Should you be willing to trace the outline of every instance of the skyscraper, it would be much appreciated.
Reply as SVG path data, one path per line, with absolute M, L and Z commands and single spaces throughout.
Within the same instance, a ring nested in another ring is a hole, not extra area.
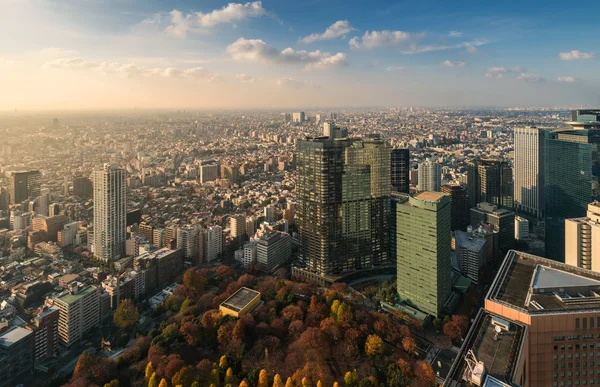
M 469 162 L 467 166 L 469 202 L 470 207 L 475 207 L 478 203 L 485 202 L 494 204 L 500 207 L 510 208 L 514 208 L 514 189 L 512 167 L 506 162 L 499 159 L 487 158 L 483 158 Z
M 418 190 L 421 191 L 439 192 L 441 184 L 441 169 L 440 165 L 428 159 L 418 165 Z
M 539 220 L 543 219 L 544 215 L 544 190 L 545 182 L 544 173 L 545 143 L 546 137 L 549 133 L 548 129 L 532 127 L 516 128 L 514 134 L 514 193 L 515 209 L 520 213 L 532 216 Z
M 596 201 L 588 205 L 587 217 L 579 218 L 566 219 L 565 224 L 565 263 L 582 268 L 600 272 L 600 202 Z
M 409 193 L 409 189 L 410 179 L 409 175 L 410 169 L 410 154 L 409 149 L 396 148 L 391 150 L 391 161 L 390 165 L 391 169 L 391 182 L 392 190 L 396 192 Z
M 9 204 L 17 204 L 32 197 L 36 198 L 40 196 L 41 174 L 37 169 L 32 171 L 22 172 L 14 172 L 10 175 L 9 188 Z
M 93 172 L 94 208 L 94 256 L 99 259 L 109 261 L 118 259 L 123 255 L 124 251 L 126 236 L 126 195 L 125 170 L 121 169 L 116 165 L 105 164 L 103 168 Z
M 465 230 L 469 224 L 469 218 L 470 216 L 467 189 L 457 184 L 446 184 L 441 187 L 441 192 L 446 194 L 450 197 L 451 203 L 451 227 L 452 231 L 461 230 Z
M 363 139 L 352 139 L 308 138 L 297 143 L 297 193 L 296 222 L 298 226 L 299 250 L 299 259 L 292 272 L 296 277 L 311 281 L 323 281 L 325 276 L 337 276 L 388 262 L 388 235 L 390 183 L 390 149 L 388 143 L 376 136 Z
M 588 204 L 592 201 L 592 145 L 588 143 L 565 140 L 560 140 L 558 132 L 552 132 L 546 140 L 545 161 L 545 229 L 546 257 L 559 261 L 564 262 L 565 246 L 565 219 L 585 216 Z
M 397 287 L 400 298 L 424 312 L 434 316 L 440 316 L 444 304 L 451 292 L 451 234 L 450 221 L 451 207 L 450 198 L 445 194 L 433 192 L 423 192 L 405 200 L 396 206 L 396 239 L 397 261 Z

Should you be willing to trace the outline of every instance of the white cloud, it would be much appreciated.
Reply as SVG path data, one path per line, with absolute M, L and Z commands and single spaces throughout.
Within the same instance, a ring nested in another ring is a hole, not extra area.
M 489 41 L 483 40 L 478 40 L 474 41 L 468 42 L 463 42 L 456 44 L 447 45 L 443 44 L 428 45 L 422 46 L 413 45 L 410 49 L 402 52 L 404 54 L 413 54 L 429 52 L 436 51 L 440 51 L 452 49 L 456 49 L 465 48 L 468 50 L 473 50 L 473 48 L 484 45 L 489 43 Z
M 291 48 L 287 48 L 281 51 L 269 45 L 262 40 L 258 39 L 251 39 L 239 38 L 238 40 L 227 47 L 227 51 L 235 61 L 249 61 L 265 63 L 298 63 L 313 64 L 313 66 L 307 66 L 306 69 L 321 69 L 343 65 L 347 64 L 347 56 L 343 53 L 332 54 L 318 50 L 310 52 L 303 50 L 295 50 Z
M 294 89 L 308 87 L 315 87 L 315 85 L 309 82 L 288 77 L 289 78 L 280 78 L 276 81 L 276 85 L 279 87 L 283 88 Z
M 348 65 L 348 59 L 346 53 L 338 53 L 332 56 L 324 57 L 317 62 L 307 64 L 305 68 L 307 70 L 314 70 L 312 69 L 320 70 L 324 70 L 332 68 L 336 68 L 343 67 Z
M 515 67 L 507 69 L 504 67 L 500 66 L 496 66 L 488 69 L 486 75 L 485 73 L 485 77 L 491 78 L 500 79 L 504 78 L 504 76 L 510 73 L 517 73 L 525 70 L 520 67 Z
M 477 48 L 474 46 L 470 45 L 466 47 L 466 51 L 471 54 L 475 54 L 477 52 Z
M 596 57 L 596 53 L 594 52 L 584 52 L 577 50 L 571 50 L 573 51 L 565 52 L 561 52 L 560 51 L 559 56 L 561 60 L 575 60 L 588 59 L 592 59 Z
M 441 65 L 448 67 L 454 68 L 459 67 L 464 67 L 466 66 L 466 62 L 458 61 L 454 62 L 449 60 L 446 60 L 442 62 Z
M 449 34 L 450 37 L 462 37 L 463 33 L 458 31 L 450 31 Z
M 517 79 L 529 82 L 537 83 L 544 82 L 544 78 L 536 74 L 522 73 L 517 77 Z
M 350 32 L 354 30 L 354 29 L 347 20 L 339 20 L 334 23 L 330 26 L 324 32 L 320 34 L 316 33 L 311 34 L 301 39 L 301 42 L 308 44 L 318 41 L 338 38 L 344 36 Z
M 47 62 L 43 67 L 49 69 L 78 70 L 96 70 L 109 75 L 118 75 L 130 78 L 139 78 L 160 77 L 186 79 L 203 79 L 214 80 L 217 76 L 201 66 L 185 69 L 173 67 L 161 68 L 148 68 L 132 63 L 107 62 L 98 62 L 89 61 L 82 58 L 63 58 Z
M 251 83 L 255 82 L 256 78 L 243 73 L 237 73 L 236 76 L 237 80 L 242 83 Z
M 262 5 L 262 1 L 255 1 L 244 3 L 230 3 L 222 8 L 207 13 L 199 12 L 184 14 L 180 11 L 175 9 L 171 12 L 171 25 L 167 27 L 166 31 L 171 35 L 178 37 L 185 37 L 189 31 L 194 28 L 201 27 L 208 28 L 213 27 L 219 24 L 232 23 L 254 17 L 260 17 L 269 13 Z M 143 23 L 149 20 L 148 18 Z
M 576 78 L 575 78 L 571 76 L 564 76 L 562 77 L 558 77 L 557 80 L 559 82 L 565 82 L 567 83 L 576 82 Z
M 393 71 L 401 71 L 405 69 L 405 67 L 403 66 L 389 66 L 385 69 L 390 72 Z
M 354 49 L 369 49 L 379 47 L 400 45 L 408 42 L 414 35 L 410 33 L 402 31 L 397 31 L 384 30 L 380 31 L 367 31 L 361 38 L 357 37 L 353 37 L 349 42 L 350 47 Z

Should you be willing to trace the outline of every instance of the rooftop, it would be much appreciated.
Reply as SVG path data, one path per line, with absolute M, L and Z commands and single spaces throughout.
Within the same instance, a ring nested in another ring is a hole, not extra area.
M 33 334 L 33 332 L 27 329 L 19 327 L 16 327 L 0 335 L 0 346 L 5 348 L 9 348 L 29 335 Z
M 422 192 L 415 195 L 414 198 L 421 200 L 427 201 L 436 202 L 440 200 L 445 196 L 447 196 L 443 193 L 439 192 Z
M 525 341 L 527 327 L 520 323 L 500 317 L 488 311 L 481 309 L 476 317 L 454 362 L 443 386 L 474 386 L 468 379 L 468 364 L 466 359 L 470 350 L 475 355 L 475 359 L 484 364 L 487 376 L 483 386 L 512 386 L 514 375 L 517 368 L 520 353 Z
M 535 314 L 569 312 L 600 310 L 600 273 L 568 265 L 562 263 L 528 254 L 511 250 L 507 254 L 487 295 L 486 299 L 529 314 Z
M 238 312 L 251 302 L 251 301 L 257 297 L 260 297 L 260 292 L 244 287 L 242 287 L 222 303 L 221 306 L 225 307 L 231 310 Z
M 59 297 L 56 299 L 66 304 L 70 304 L 77 301 L 78 300 L 88 294 L 92 292 L 96 291 L 96 287 L 93 286 L 89 286 L 85 288 L 76 293 L 77 294 L 68 293 Z

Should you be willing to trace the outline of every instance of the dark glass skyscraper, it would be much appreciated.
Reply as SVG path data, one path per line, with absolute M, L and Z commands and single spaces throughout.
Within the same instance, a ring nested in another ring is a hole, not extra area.
M 409 193 L 409 187 L 410 179 L 409 175 L 410 171 L 410 154 L 409 149 L 397 148 L 391 150 L 391 179 L 392 191 L 404 193 Z
M 41 174 L 37 169 L 32 171 L 22 172 L 13 172 L 10 177 L 9 190 L 9 198 L 10 204 L 18 204 L 30 198 L 35 198 L 40 196 Z
M 388 262 L 389 245 L 390 183 L 390 149 L 388 143 L 377 137 L 361 139 L 333 139 L 321 137 L 303 140 L 297 142 L 297 208 L 296 219 L 298 227 L 299 257 L 293 274 L 301 279 L 323 281 L 325 277 L 335 277 L 357 270 L 370 268 Z
M 497 159 L 482 159 L 474 160 L 467 164 L 468 186 L 469 204 L 471 208 L 482 202 L 494 204 L 500 207 L 510 208 L 514 208 L 514 189 L 512 168 L 507 162 Z
M 576 131 L 570 131 L 566 133 L 561 131 L 551 133 L 546 140 L 545 161 L 545 205 L 546 221 L 545 227 L 546 257 L 559 261 L 564 262 L 565 242 L 565 219 L 585 216 L 588 204 L 592 201 L 592 143 L 572 141 L 569 137 L 576 136 Z
M 441 187 L 441 192 L 446 194 L 450 197 L 451 203 L 451 231 L 461 230 L 465 230 L 469 224 L 470 210 L 468 200 L 467 190 L 464 186 L 446 184 Z

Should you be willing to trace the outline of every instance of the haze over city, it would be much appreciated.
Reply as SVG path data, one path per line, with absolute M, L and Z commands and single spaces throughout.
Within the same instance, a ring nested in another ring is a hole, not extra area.
M 43 0 L 6 0 L 0 19 L 0 33 L 5 37 L 0 48 L 0 110 L 201 108 L 366 107 L 401 105 L 428 106 L 565 106 L 600 104 L 598 62 L 600 25 L 589 21 L 597 5 L 595 1 L 586 0 L 567 5 L 561 1 L 442 2 L 438 1 L 259 1 L 229 4 L 225 1 Z

